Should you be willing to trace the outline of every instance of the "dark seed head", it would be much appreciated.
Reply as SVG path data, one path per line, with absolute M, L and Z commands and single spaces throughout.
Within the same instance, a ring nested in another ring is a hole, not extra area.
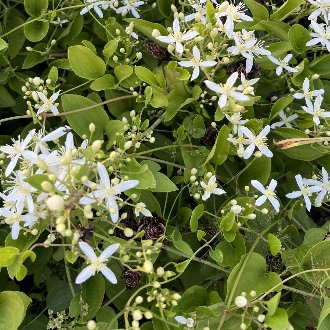
M 255 78 L 258 74 L 259 73 L 259 69 L 258 65 L 254 62 L 251 70 L 249 73 L 246 73 L 246 60 L 244 57 L 240 57 L 237 61 L 233 62 L 229 67 L 229 72 L 231 73 L 238 72 L 240 78 L 242 72 L 247 79 L 251 79 Z
M 147 217 L 145 216 L 141 218 L 137 232 L 145 231 L 144 238 L 146 239 L 150 239 L 154 241 L 158 240 L 160 237 L 164 235 L 165 231 L 164 220 L 158 216 L 155 212 L 152 213 L 153 217 Z
M 127 289 L 133 289 L 139 284 L 140 276 L 139 272 L 134 270 L 134 271 L 127 268 L 123 271 L 122 278 L 124 279 L 125 283 Z
M 148 40 L 146 44 L 146 49 L 149 54 L 155 58 L 160 60 L 164 60 L 168 58 L 169 56 L 168 50 L 160 46 L 154 42 L 150 40 Z
M 281 256 L 281 254 L 279 253 L 274 256 L 271 253 L 267 253 L 265 257 L 268 271 L 281 272 L 283 272 L 285 268 L 285 266 L 283 263 Z
M 210 146 L 210 147 L 214 146 L 215 143 L 217 138 L 218 133 L 217 129 L 212 127 L 211 125 L 210 125 L 206 127 L 206 130 L 204 135 L 201 139 L 200 142 L 205 146 Z
M 80 227 L 79 230 L 81 233 L 80 239 L 85 242 L 88 242 L 90 239 L 93 233 L 94 228 L 95 228 L 93 224 L 91 224 L 87 227 Z

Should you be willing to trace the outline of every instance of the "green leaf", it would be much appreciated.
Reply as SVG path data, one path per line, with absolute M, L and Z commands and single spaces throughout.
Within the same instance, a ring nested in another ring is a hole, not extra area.
M 69 285 L 65 282 L 57 277 L 51 277 L 51 278 L 47 280 L 47 288 L 48 294 L 46 298 L 46 305 L 48 309 L 52 309 L 55 313 L 60 312 L 68 308 L 72 299 L 72 294 L 70 290 Z
M 294 98 L 290 95 L 286 96 L 285 96 L 279 99 L 273 104 L 269 118 L 272 119 L 273 119 L 277 116 L 280 111 L 284 109 L 289 105 L 291 104 Z
M 108 89 L 112 89 L 116 86 L 114 76 L 113 76 L 110 74 L 105 74 L 105 75 L 97 79 L 91 84 L 90 88 L 95 91 L 99 91 Z
M 278 307 L 280 300 L 281 296 L 281 292 L 278 292 L 276 295 L 269 300 L 267 301 L 268 311 L 268 315 L 270 316 L 274 315 Z
M 68 58 L 72 69 L 76 75 L 82 78 L 90 80 L 94 80 L 104 75 L 106 70 L 106 66 L 103 60 L 92 52 L 89 48 L 80 45 L 77 45 L 69 47 L 68 52 Z
M 142 66 L 135 66 L 135 68 L 134 68 L 136 76 L 142 81 L 143 81 L 152 86 L 159 86 L 159 83 L 155 75 L 148 69 Z
M 194 255 L 194 253 L 192 249 L 191 248 L 188 243 L 182 240 L 174 240 L 173 243 L 174 246 L 180 251 L 190 257 Z
M 277 11 L 272 14 L 271 14 L 270 18 L 275 21 L 278 20 L 283 20 L 288 16 L 295 10 L 300 6 L 305 3 L 305 0 L 287 0 Z
M 230 231 L 232 228 L 235 222 L 235 215 L 233 211 L 229 211 L 224 217 L 222 217 L 220 224 L 220 228 L 223 232 Z
M 34 175 L 33 175 L 23 180 L 27 182 L 31 185 L 31 186 L 39 190 L 43 191 L 43 189 L 41 187 L 41 183 L 45 181 L 50 182 L 48 175 L 44 174 L 36 174 Z
M 40 41 L 47 35 L 49 27 L 49 22 L 44 20 L 37 20 L 31 21 L 34 19 L 30 18 L 29 18 L 27 22 L 29 24 L 24 25 L 24 33 L 27 39 L 32 42 L 36 42 Z
M 24 7 L 26 11 L 30 16 L 34 16 L 35 17 L 40 16 L 43 12 L 47 10 L 48 6 L 48 0 L 24 0 Z
M 157 7 L 161 14 L 165 17 L 169 17 L 172 13 L 171 6 L 174 2 L 174 0 L 157 0 Z
M 281 247 L 282 245 L 280 240 L 274 235 L 270 233 L 268 235 L 268 241 L 270 248 L 271 254 L 274 256 L 281 251 Z
M 260 181 L 262 184 L 266 184 L 268 181 L 271 171 L 271 158 L 265 157 L 264 156 L 259 158 L 255 158 L 242 170 L 238 176 L 237 180 L 238 184 L 241 189 L 244 189 L 244 185 L 245 186 L 249 185 L 252 179 L 256 179 Z
M 214 260 L 220 265 L 222 265 L 222 264 L 224 257 L 223 253 L 219 247 L 217 246 L 213 251 L 212 249 L 209 253 L 209 256 Z
M 141 189 L 156 188 L 156 181 L 153 174 L 149 169 L 147 164 L 140 165 L 133 157 L 131 161 L 126 164 L 122 166 L 122 168 L 121 172 L 122 176 L 126 176 L 127 175 L 130 180 L 139 180 L 139 184 L 134 188 L 137 189 Z
M 281 40 L 286 41 L 288 41 L 288 37 L 289 25 L 283 22 L 277 21 L 268 21 L 262 20 L 264 21 L 261 21 L 256 25 L 253 27 L 259 30 L 264 30 L 274 34 L 275 35 Z
M 316 73 L 320 75 L 324 75 L 329 74 L 330 70 L 330 54 L 329 54 L 318 57 L 316 57 L 310 64 L 310 68 L 313 73 Z
M 281 283 L 281 279 L 279 275 L 267 271 L 267 265 L 264 257 L 256 252 L 250 252 L 250 253 L 243 255 L 239 263 L 234 268 L 230 274 L 228 278 L 227 285 L 227 295 L 226 300 L 228 301 L 229 297 L 233 302 L 233 299 L 244 292 L 256 291 L 257 296 L 270 290 L 277 284 Z M 279 290 L 279 287 L 276 289 Z
M 84 316 L 84 320 L 88 320 L 94 318 L 97 313 L 101 307 L 104 298 L 105 290 L 105 282 L 104 278 L 101 274 L 97 274 L 82 284 L 81 293 L 84 302 L 88 304 L 89 308 L 88 309 L 88 315 Z
M 309 31 L 301 25 L 299 24 L 294 24 L 290 29 L 288 33 L 289 40 L 295 52 L 299 54 L 303 54 L 309 48 L 306 44 L 311 38 Z
M 106 128 L 106 132 L 108 136 L 108 140 L 107 149 L 110 149 L 113 145 L 114 141 L 116 141 L 117 135 L 125 132 L 125 124 L 120 120 L 111 120 L 107 123 Z
M 266 316 L 265 323 L 273 330 L 283 330 L 288 328 L 289 324 L 288 316 L 286 310 L 282 308 L 278 308 L 275 313 L 271 316 L 268 313 Z
M 178 190 L 177 186 L 165 175 L 161 173 L 157 172 L 154 172 L 153 174 L 154 178 L 156 181 L 156 187 L 154 188 L 150 188 L 150 191 L 153 192 L 172 192 Z
M 230 144 L 228 140 L 227 140 L 230 134 L 230 130 L 227 125 L 223 125 L 218 133 L 216 141 L 206 160 L 204 164 L 207 164 L 209 161 L 217 165 L 222 165 L 220 164 L 224 163 L 228 156 L 230 148 Z
M 5 87 L 0 85 L 0 108 L 3 107 L 11 107 L 15 106 L 16 103 L 14 98 L 10 95 L 8 91 Z
M 202 216 L 204 212 L 204 204 L 200 204 L 195 207 L 195 208 L 192 212 L 190 220 L 190 228 L 192 232 L 196 232 L 198 228 L 198 222 L 199 220 Z
M 178 300 L 178 305 L 173 308 L 177 315 L 182 315 L 183 313 L 187 313 L 195 311 L 196 308 L 202 306 L 207 306 L 208 296 L 207 290 L 203 287 L 195 285 L 186 290 L 179 301 Z
M 93 135 L 93 141 L 98 139 L 102 140 L 104 131 L 109 120 L 108 116 L 102 106 L 97 106 L 81 113 L 66 115 L 66 119 L 73 130 L 81 137 L 84 135 L 90 136 L 89 127 L 90 123 L 95 123 L 96 129 Z M 79 95 L 71 94 L 64 94 L 61 99 L 64 112 L 85 108 L 91 106 L 96 105 L 96 103 L 85 97 Z
M 6 50 L 8 48 L 8 44 L 1 38 L 0 39 L 0 51 Z
M 20 251 L 19 249 L 15 247 L 8 246 L 6 247 L 1 247 L 0 250 L 0 268 L 3 267 L 7 267 L 13 264 L 15 261 L 16 256 L 20 253 Z
M 107 306 L 102 306 L 99 310 L 96 315 L 96 318 L 97 322 L 104 322 L 109 323 L 114 319 L 116 318 L 116 313 L 111 307 Z M 118 327 L 117 321 L 116 323 L 115 321 L 112 325 L 114 329 L 117 329 Z
M 323 308 L 322 308 L 318 322 L 317 330 L 328 330 L 330 326 L 330 299 L 327 297 L 325 297 L 324 300 Z
M 114 72 L 118 80 L 118 82 L 122 82 L 124 80 L 128 78 L 132 75 L 134 71 L 132 67 L 128 65 L 122 65 L 115 67 Z
M 107 64 L 114 53 L 115 53 L 118 47 L 119 41 L 116 39 L 112 39 L 106 44 L 103 50 L 103 54 L 106 60 L 106 62 Z
M 243 0 L 244 2 L 251 12 L 253 16 L 254 21 L 263 20 L 267 20 L 269 16 L 268 10 L 262 5 L 256 1 L 254 0 Z
M 8 16 L 6 24 L 7 30 L 8 31 L 12 31 L 7 37 L 8 41 L 9 48 L 9 52 L 12 58 L 16 57 L 21 50 L 24 44 L 26 39 L 25 38 L 24 32 L 23 25 L 25 22 L 21 17 L 17 16 L 14 10 L 10 10 L 9 12 L 8 10 Z M 13 31 L 12 30 L 20 26 L 22 26 L 23 27 L 17 29 Z

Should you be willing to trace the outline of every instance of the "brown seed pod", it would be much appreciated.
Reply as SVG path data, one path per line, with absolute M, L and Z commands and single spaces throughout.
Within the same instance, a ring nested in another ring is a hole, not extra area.
M 122 278 L 124 279 L 125 283 L 127 289 L 133 289 L 137 286 L 138 286 L 140 278 L 140 274 L 139 272 L 134 270 L 134 271 L 127 268 L 125 268 L 124 272 L 123 270 Z
M 145 216 L 141 218 L 137 232 L 145 231 L 144 237 L 144 239 L 150 239 L 154 241 L 158 240 L 160 237 L 164 235 L 165 231 L 164 220 L 160 217 L 154 212 L 152 213 L 153 217 L 147 217 Z

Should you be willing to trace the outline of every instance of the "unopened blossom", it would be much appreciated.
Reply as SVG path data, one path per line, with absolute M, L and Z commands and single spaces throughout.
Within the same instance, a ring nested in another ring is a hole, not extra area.
M 246 297 L 241 295 L 242 296 L 237 296 L 235 299 L 235 305 L 239 308 L 243 308 L 247 305 L 248 301 Z
M 116 13 L 121 14 L 124 16 L 126 16 L 129 12 L 136 18 L 140 18 L 140 15 L 137 9 L 139 7 L 143 5 L 144 5 L 144 1 L 132 0 L 122 0 L 121 3 L 122 4 L 120 7 L 116 8 Z
M 312 21 L 317 19 L 321 15 L 327 24 L 330 18 L 330 0 L 308 0 L 309 3 L 316 7 L 316 9 L 309 15 L 308 19 Z
M 174 44 L 176 49 L 177 53 L 182 54 L 184 49 L 184 48 L 182 43 L 190 40 L 196 37 L 199 33 L 195 31 L 193 31 L 181 32 L 180 23 L 177 17 L 175 20 L 174 18 L 173 24 L 172 33 L 167 36 L 160 36 L 155 39 L 159 40 L 161 42 L 169 44 Z
M 243 154 L 244 159 L 246 159 L 250 158 L 256 147 L 260 152 L 267 157 L 272 157 L 273 153 L 268 149 L 266 141 L 267 141 L 267 136 L 270 131 L 270 126 L 268 125 L 263 128 L 263 129 L 258 135 L 254 135 L 247 127 L 243 126 L 240 127 L 240 131 L 247 137 L 247 141 L 244 143 L 249 146 L 245 149 L 245 150 Z
M 219 188 L 218 187 L 216 180 L 216 176 L 213 175 L 209 180 L 208 183 L 202 182 L 200 184 L 204 191 L 202 198 L 204 201 L 208 199 L 211 195 L 212 194 L 221 195 L 226 193 L 225 191 Z
M 206 80 L 205 83 L 208 88 L 218 94 L 219 96 L 218 104 L 220 108 L 224 108 L 227 104 L 228 98 L 232 98 L 236 101 L 248 101 L 249 97 L 238 91 L 236 87 L 234 87 L 234 83 L 235 84 L 238 77 L 238 74 L 239 73 L 235 72 L 227 79 L 226 83 L 222 84 L 223 83 L 217 84 L 209 80 Z
M 9 176 L 11 174 L 15 167 L 19 159 L 25 159 L 31 162 L 32 164 L 36 159 L 37 155 L 33 152 L 29 149 L 28 151 L 29 145 L 35 133 L 35 130 L 31 130 L 28 134 L 23 140 L 22 140 L 19 135 L 17 140 L 12 139 L 13 143 L 13 145 L 9 145 L 3 146 L 0 147 L 0 151 L 8 155 L 7 158 L 11 159 L 5 171 L 5 176 Z
M 175 319 L 178 323 L 185 325 L 189 328 L 193 328 L 195 324 L 195 322 L 193 318 L 186 318 L 182 316 L 176 316 Z
M 268 55 L 269 60 L 275 64 L 278 65 L 276 69 L 276 73 L 279 77 L 281 75 L 284 69 L 288 71 L 293 73 L 299 71 L 295 68 L 293 68 L 288 65 L 288 63 L 291 59 L 293 55 L 291 54 L 289 54 L 286 56 L 281 60 L 278 59 L 270 55 L 269 57 Z
M 39 97 L 42 102 L 42 104 L 38 110 L 37 115 L 39 115 L 44 112 L 50 112 L 54 114 L 54 115 L 58 115 L 59 113 L 57 106 L 54 102 L 56 101 L 59 95 L 60 91 L 59 91 L 55 93 L 49 98 L 43 93 L 41 92 L 37 92 Z
M 256 206 L 260 206 L 264 204 L 267 200 L 271 203 L 277 213 L 278 213 L 280 208 L 280 204 L 276 196 L 275 189 L 277 185 L 277 181 L 273 179 L 272 179 L 270 183 L 266 188 L 257 180 L 251 180 L 251 185 L 263 194 L 256 200 L 255 204 Z
M 144 215 L 144 216 L 151 217 L 152 217 L 152 213 L 147 209 L 146 208 L 146 204 L 142 202 L 140 202 L 136 204 L 134 210 L 135 216 L 139 216 L 140 213 Z
M 313 120 L 316 125 L 319 125 L 320 123 L 320 118 L 329 118 L 330 116 L 330 112 L 326 112 L 325 109 L 320 108 L 323 101 L 323 97 L 321 95 L 316 97 L 314 104 L 311 103 L 306 106 L 302 106 L 303 110 L 309 114 L 310 114 L 313 116 Z
M 246 7 L 245 6 L 243 2 L 239 3 L 235 5 L 234 4 L 227 1 L 224 1 L 217 7 L 215 16 L 218 21 L 222 19 L 223 17 L 226 18 L 225 27 L 227 31 L 233 32 L 234 30 L 234 22 L 251 21 L 253 21 L 253 18 L 245 14 Z
M 117 279 L 115 275 L 111 270 L 111 269 L 106 266 L 106 264 L 110 256 L 112 256 L 116 251 L 119 248 L 120 244 L 113 244 L 109 246 L 103 251 L 99 257 L 97 257 L 93 249 L 90 245 L 85 242 L 79 242 L 79 246 L 80 248 L 87 258 L 87 262 L 89 265 L 80 272 L 75 281 L 76 284 L 80 284 L 84 282 L 97 273 L 101 272 L 110 283 L 117 284 Z
M 217 63 L 216 61 L 208 60 L 205 61 L 201 60 L 200 50 L 199 50 L 197 46 L 194 46 L 192 51 L 193 53 L 193 58 L 189 61 L 182 61 L 178 62 L 179 65 L 185 67 L 193 67 L 193 72 L 191 78 L 192 81 L 196 79 L 199 76 L 200 72 L 200 68 L 203 68 L 215 66 Z
M 132 180 L 122 181 L 116 184 L 113 184 L 110 182 L 109 175 L 105 167 L 102 163 L 98 163 L 97 166 L 98 168 L 99 182 L 94 190 L 86 196 L 81 198 L 80 201 L 81 204 L 91 204 L 96 202 L 100 203 L 103 201 L 105 201 L 106 206 L 110 213 L 111 218 L 114 223 L 118 222 L 119 216 L 119 211 L 116 199 L 117 199 L 117 196 L 126 191 L 135 187 L 140 182 L 137 180 Z
M 303 86 L 303 91 L 301 94 L 300 92 L 293 94 L 293 97 L 297 99 L 301 99 L 305 98 L 307 105 L 311 105 L 313 97 L 316 97 L 324 94 L 324 89 L 314 90 L 310 90 L 310 81 L 307 77 L 304 79 Z
M 308 185 L 301 175 L 300 174 L 295 176 L 296 182 L 300 190 L 296 191 L 286 194 L 286 197 L 291 199 L 298 198 L 302 196 L 304 198 L 307 210 L 310 211 L 311 207 L 311 203 L 310 198 L 311 197 L 313 193 L 317 192 L 321 189 L 320 188 L 316 186 L 308 186 Z
M 243 157 L 244 153 L 244 146 L 247 139 L 244 136 L 244 135 L 240 129 L 243 126 L 239 126 L 238 129 L 237 133 L 237 137 L 230 136 L 227 140 L 233 144 L 233 145 L 238 146 L 237 150 L 237 154 L 239 157 Z
M 284 126 L 290 128 L 292 128 L 291 122 L 298 118 L 299 117 L 297 114 L 293 114 L 289 116 L 286 116 L 285 112 L 282 109 L 278 114 L 281 119 L 281 121 L 273 123 L 271 126 L 272 130 L 273 129 L 277 127 L 281 127 Z
M 305 46 L 312 46 L 320 43 L 323 46 L 327 48 L 328 52 L 330 52 L 330 26 L 326 24 L 322 24 L 315 22 L 317 21 L 313 21 L 311 22 L 311 26 L 313 29 L 315 31 L 310 33 L 312 39 L 307 42 Z
M 254 87 L 251 86 L 255 85 L 258 82 L 260 78 L 256 78 L 249 80 L 245 77 L 244 73 L 241 73 L 240 77 L 241 81 L 241 86 L 240 84 L 237 88 L 238 91 L 242 91 L 244 95 L 254 95 Z

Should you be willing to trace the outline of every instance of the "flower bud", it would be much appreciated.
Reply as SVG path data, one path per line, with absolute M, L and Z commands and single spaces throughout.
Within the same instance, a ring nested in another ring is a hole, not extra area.
M 62 196 L 58 195 L 54 195 L 54 196 L 49 197 L 46 202 L 47 207 L 51 210 L 54 211 L 60 211 L 64 209 L 64 199 Z

